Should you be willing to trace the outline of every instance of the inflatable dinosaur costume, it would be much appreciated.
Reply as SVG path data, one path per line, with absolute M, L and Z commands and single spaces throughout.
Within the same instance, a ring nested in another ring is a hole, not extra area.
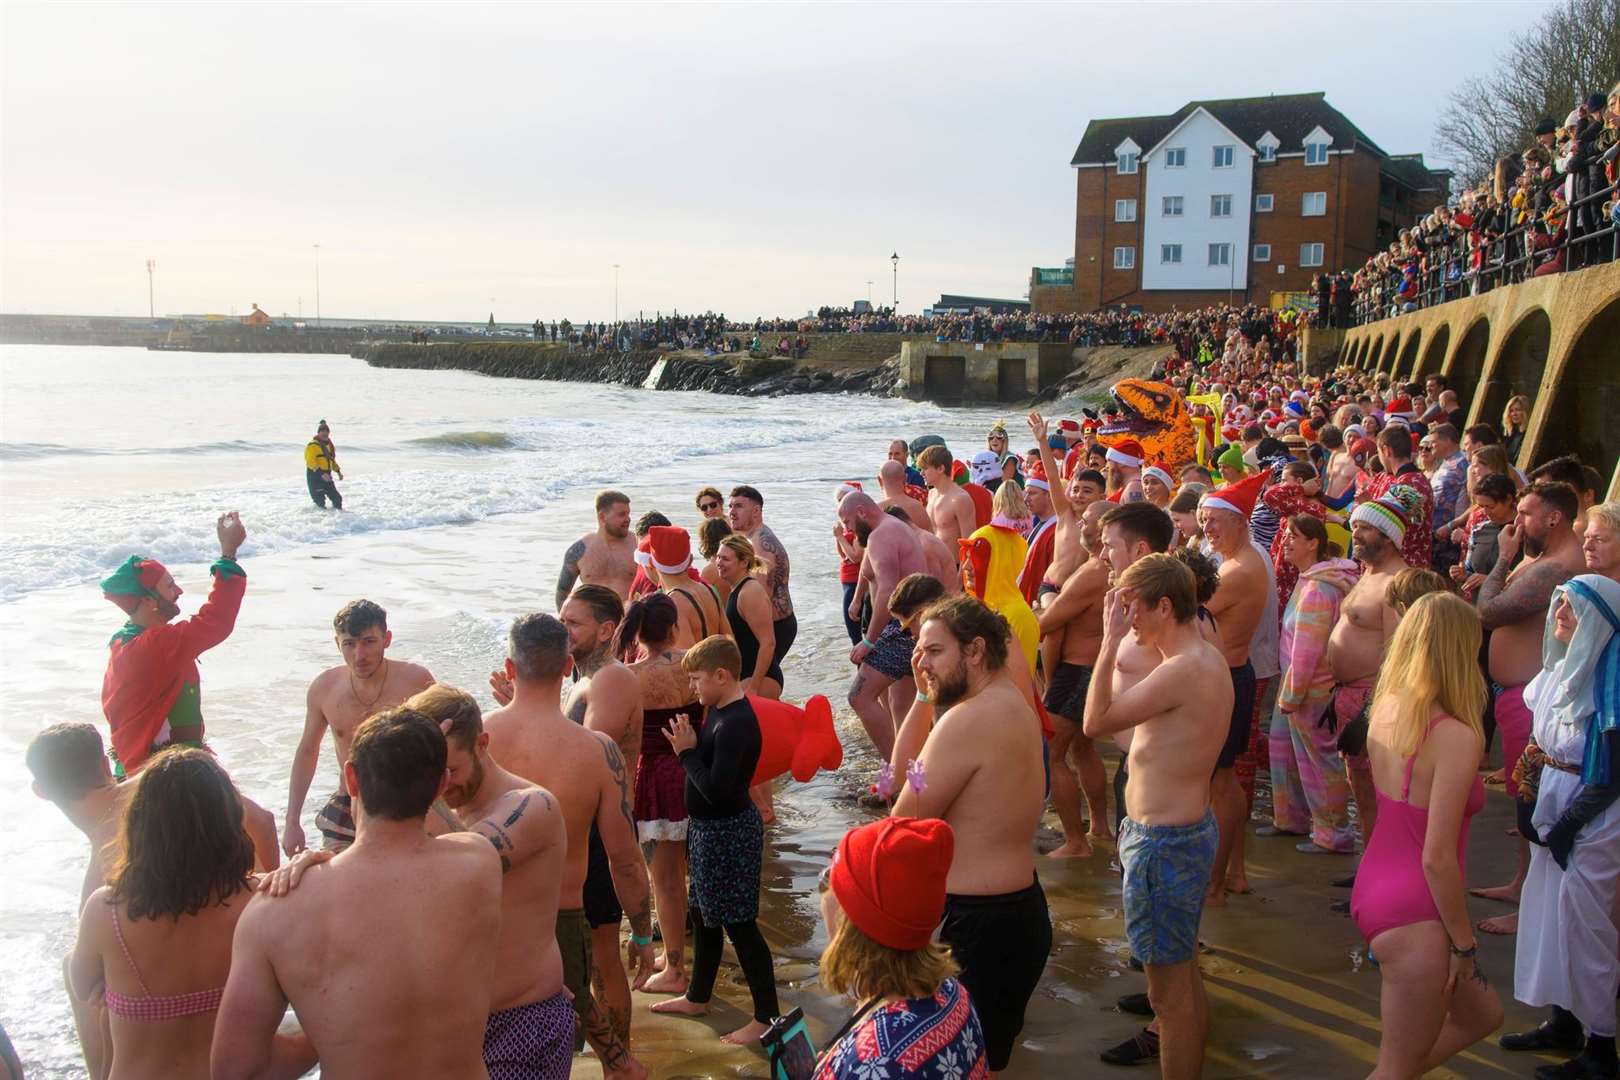
M 1145 452 L 1145 460 L 1173 467 L 1196 461 L 1197 442 L 1190 412 L 1181 392 L 1165 383 L 1126 378 L 1113 386 L 1109 393 L 1118 409 L 1118 415 L 1098 428 L 1097 439 L 1105 445 L 1113 445 L 1126 439 L 1139 441 Z

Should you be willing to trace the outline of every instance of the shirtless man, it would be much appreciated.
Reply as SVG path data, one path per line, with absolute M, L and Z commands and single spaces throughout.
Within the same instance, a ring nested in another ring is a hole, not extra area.
M 1055 733 L 1051 742 L 1052 774 L 1052 802 L 1065 829 L 1065 843 L 1048 854 L 1054 858 L 1085 857 L 1092 853 L 1090 837 L 1110 838 L 1106 797 L 1106 770 L 1093 741 L 1082 730 L 1087 693 L 1102 638 L 1103 600 L 1109 586 L 1111 568 L 1102 556 L 1102 518 L 1113 505 L 1099 500 L 1087 506 L 1082 515 L 1079 541 L 1087 557 L 1039 613 L 1038 621 L 1043 638 L 1049 635 L 1058 639 L 1057 661 L 1050 671 L 1044 704 L 1053 721 Z M 1090 818 L 1089 837 L 1081 814 L 1082 791 Z
M 596 530 L 583 536 L 566 550 L 556 589 L 556 605 L 559 610 L 577 583 L 606 585 L 622 598 L 627 599 L 638 569 L 635 560 L 637 540 L 631 533 L 630 497 L 616 490 L 602 490 L 595 498 Z
M 731 637 L 723 606 L 713 588 L 691 577 L 688 572 L 692 562 L 690 534 L 683 528 L 675 526 L 655 526 L 648 533 L 651 548 L 649 568 L 662 591 L 675 601 L 680 617 L 677 627 L 676 646 L 685 650 L 713 633 Z
M 936 536 L 953 552 L 957 552 L 957 542 L 969 536 L 975 531 L 977 518 L 973 500 L 952 478 L 953 460 L 945 446 L 926 447 L 918 459 L 918 464 L 932 493 L 926 508 Z
M 320 1060 L 322 1075 L 337 1080 L 383 1076 L 479 1080 L 487 1076 L 481 1045 L 490 1011 L 501 933 L 501 859 L 488 840 L 467 832 L 431 838 L 424 829 L 430 806 L 446 787 L 447 742 L 438 725 L 416 711 L 395 709 L 368 718 L 355 734 L 343 770 L 358 824 L 354 843 L 328 863 L 311 867 L 296 890 L 284 897 L 255 896 L 236 926 L 231 964 L 214 1031 L 211 1074 L 218 1080 L 269 1076 L 274 1039 L 289 1002 Z
M 1367 704 L 1387 646 L 1398 623 L 1398 616 L 1388 602 L 1386 593 L 1395 576 L 1407 567 L 1402 555 L 1405 529 L 1404 506 L 1389 496 L 1359 505 L 1351 515 L 1351 532 L 1355 553 L 1365 570 L 1341 603 L 1340 615 L 1331 632 L 1328 645 L 1328 660 L 1335 684 L 1330 709 L 1340 730 L 1355 720 Z M 1376 793 L 1365 751 L 1345 757 L 1347 771 L 1357 806 L 1363 843 L 1370 839 L 1376 818 Z
M 304 728 L 292 764 L 281 848 L 290 856 L 307 846 L 301 819 L 305 800 L 316 770 L 323 736 L 330 729 L 340 778 L 337 787 L 315 818 L 326 848 L 336 852 L 352 843 L 356 833 L 350 798 L 342 779 L 353 736 L 362 722 L 373 714 L 396 707 L 412 695 L 434 684 L 434 679 L 424 666 L 406 661 L 390 661 L 385 654 L 392 641 L 383 607 L 363 598 L 344 605 L 334 618 L 334 637 L 344 662 L 317 675 L 308 688 Z
M 619 1032 L 629 1019 L 610 1015 L 590 991 L 592 939 L 584 903 L 592 826 L 599 830 L 619 906 L 629 913 L 636 964 L 650 972 L 653 959 L 648 879 L 630 807 L 629 774 L 620 745 L 609 735 L 572 723 L 560 707 L 562 680 L 569 667 L 570 631 L 555 618 L 537 613 L 514 620 L 503 675 L 512 692 L 511 702 L 484 718 L 491 756 L 514 774 L 549 791 L 561 807 L 567 827 L 568 853 L 562 877 L 556 935 L 562 958 L 565 983 L 606 1076 L 640 1079 L 647 1070 L 629 1054 L 627 1039 Z M 588 696 L 583 717 L 587 722 L 604 686 L 599 684 Z M 639 686 L 629 675 L 637 710 L 636 734 L 640 736 Z M 564 607 L 573 612 L 578 594 Z
M 940 939 L 950 947 L 981 1019 L 990 1070 L 1005 1071 L 1031 996 L 1051 950 L 1052 934 L 1046 899 L 1034 872 L 1033 838 L 1044 809 L 1041 730 L 1025 695 L 1008 675 L 1009 631 L 1005 620 L 973 596 L 963 594 L 929 607 L 919 627 L 916 671 L 938 717 L 894 805 L 894 815 L 945 819 L 957 836 Z
M 961 591 L 961 582 L 955 555 L 932 530 L 931 526 L 918 527 L 907 518 L 903 518 L 913 529 L 922 551 L 926 565 L 926 572 L 940 582 L 949 595 Z M 895 517 L 895 511 L 885 511 Z
M 1198 926 L 1215 862 L 1219 831 L 1211 805 L 1211 779 L 1227 733 L 1215 719 L 1231 711 L 1234 689 L 1224 654 L 1203 639 L 1198 626 L 1196 588 L 1192 571 L 1170 555 L 1152 554 L 1130 565 L 1106 599 L 1103 642 L 1096 665 L 1096 681 L 1086 703 L 1085 732 L 1095 738 L 1139 727 L 1131 742 L 1126 818 L 1121 827 L 1119 853 L 1124 875 L 1123 896 L 1131 951 L 1144 964 L 1149 1000 L 1158 1022 L 1161 1070 L 1163 1077 L 1199 1077 L 1208 1030 L 1208 1005 L 1197 963 Z M 1118 670 L 1121 646 L 1128 632 L 1139 649 L 1154 649 L 1158 659 L 1149 673 L 1134 682 Z
M 1330 455 L 1326 470 L 1325 495 L 1336 500 L 1355 485 L 1359 469 L 1347 446 L 1343 433 L 1337 426 L 1330 424 L 1323 427 L 1318 439 Z
M 767 568 L 761 580 L 769 591 L 777 662 L 785 658 L 798 632 L 798 626 L 789 590 L 790 563 L 787 551 L 771 529 L 763 523 L 763 497 L 757 489 L 747 485 L 740 485 L 732 489 L 728 506 L 728 521 L 734 530 L 744 533 Z
M 862 640 L 852 648 L 848 659 L 858 667 L 848 693 L 849 705 L 857 713 L 882 760 L 888 760 L 892 753 L 897 725 L 908 713 L 916 689 L 911 679 L 910 656 L 917 642 L 890 614 L 889 599 L 902 578 L 929 568 L 915 529 L 885 513 L 870 496 L 856 491 L 846 496 L 838 505 L 839 519 L 865 549 L 863 565 L 871 574 L 871 620 L 864 629 Z
M 1542 646 L 1547 612 L 1554 588 L 1586 570 L 1581 543 L 1573 527 L 1580 513 L 1579 495 L 1565 483 L 1537 481 L 1520 491 L 1516 519 L 1498 534 L 1498 560 L 1480 588 L 1477 609 L 1484 629 L 1490 634 L 1488 649 L 1489 678 L 1500 688 L 1493 710 L 1500 733 L 1508 796 L 1515 798 L 1518 788 L 1511 775 L 1530 737 L 1532 715 L 1524 700 L 1524 687 L 1542 668 Z M 1504 886 L 1472 890 L 1475 895 L 1517 904 L 1529 863 L 1528 841 L 1520 839 L 1519 864 L 1514 879 Z M 1478 928 L 1488 933 L 1513 933 L 1517 927 L 1517 914 L 1485 920 Z
M 106 871 L 117 858 L 116 844 L 133 784 L 115 784 L 99 730 L 91 724 L 63 722 L 47 727 L 32 738 L 25 753 L 25 762 L 33 778 L 33 794 L 54 804 L 89 841 L 89 857 L 81 889 L 80 906 L 105 882 Z M 104 1080 L 111 1067 L 111 1034 L 105 1006 L 99 1001 L 83 1002 L 68 982 L 67 990 L 87 1073 L 94 1080 Z M 64 957 L 63 971 L 66 981 L 68 960 Z
M 1049 423 L 1039 413 L 1033 412 L 1028 417 L 1029 427 L 1036 440 L 1043 468 L 1050 482 L 1049 497 L 1052 513 L 1056 520 L 1053 558 L 1046 571 L 1037 594 L 1035 605 L 1038 611 L 1048 595 L 1056 592 L 1087 556 L 1081 541 L 1080 515 L 1087 506 L 1104 497 L 1102 476 L 1088 470 L 1077 470 L 1066 484 L 1059 479 L 1062 474 L 1048 438 Z
M 911 523 L 919 528 L 932 529 L 932 524 L 924 505 L 906 493 L 906 471 L 904 463 L 890 459 L 884 462 L 879 470 L 878 477 L 883 496 L 878 503 L 884 511 L 897 507 L 903 511 Z
M 1251 485 L 1235 491 L 1233 485 L 1207 494 L 1200 500 L 1199 521 L 1209 543 L 1221 560 L 1219 585 L 1207 608 L 1214 617 L 1230 673 L 1233 692 L 1231 720 L 1212 783 L 1212 802 L 1221 837 L 1205 906 L 1224 906 L 1227 887 L 1239 892 L 1248 892 L 1243 855 L 1244 823 L 1248 816 L 1248 803 L 1234 771 L 1235 760 L 1247 749 L 1254 712 L 1257 683 L 1254 665 L 1250 661 L 1250 647 L 1275 589 L 1270 562 L 1249 538 L 1248 513 L 1259 490 Z

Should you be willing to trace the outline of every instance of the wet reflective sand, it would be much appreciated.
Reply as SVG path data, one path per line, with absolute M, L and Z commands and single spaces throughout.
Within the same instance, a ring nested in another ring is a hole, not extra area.
M 1298 854 L 1294 837 L 1248 838 L 1250 895 L 1231 897 L 1226 908 L 1205 911 L 1202 967 L 1211 1004 L 1211 1032 L 1204 1075 L 1210 1078 L 1269 1077 L 1360 1078 L 1370 1073 L 1377 1053 L 1379 978 L 1349 917 L 1329 912 L 1328 904 L 1349 894 L 1327 883 L 1350 872 L 1352 858 Z M 1114 1009 L 1121 994 L 1145 991 L 1145 978 L 1128 967 L 1117 865 L 1111 848 L 1100 848 L 1091 860 L 1037 861 L 1054 923 L 1054 948 L 1006 1077 L 1157 1076 L 1156 1065 L 1127 1069 L 1101 1064 L 1096 1054 L 1138 1032 L 1144 1021 Z M 776 801 L 782 824 L 770 831 L 760 921 L 774 952 L 782 1008 L 803 1007 L 819 1047 L 848 1017 L 849 1005 L 819 992 L 814 965 L 825 938 L 818 921 L 814 882 L 842 831 L 873 816 L 853 799 L 858 777 L 869 783 L 876 767 L 852 717 L 839 720 L 849 753 L 840 774 L 784 788 Z M 763 1053 L 723 1046 L 716 1036 L 747 1022 L 749 995 L 728 951 L 713 1012 L 701 1020 L 653 1017 L 644 1006 L 654 999 L 638 994 L 632 1035 L 636 1054 L 660 1080 L 769 1076 Z M 1494 787 L 1470 834 L 1469 883 L 1492 886 L 1510 880 L 1516 858 L 1509 801 Z M 1429 1076 L 1524 1077 L 1557 1058 L 1504 1053 L 1492 1037 Z M 1482 967 L 1505 1001 L 1508 1031 L 1533 1026 L 1542 1016 L 1510 999 L 1514 938 L 1479 935 Z M 1474 919 L 1512 911 L 1507 905 L 1469 898 Z M 1036 843 L 1043 852 L 1057 846 L 1056 819 L 1051 813 Z M 575 1077 L 599 1077 L 593 1057 L 579 1058 Z M 1267 804 L 1260 802 L 1254 825 L 1263 824 Z

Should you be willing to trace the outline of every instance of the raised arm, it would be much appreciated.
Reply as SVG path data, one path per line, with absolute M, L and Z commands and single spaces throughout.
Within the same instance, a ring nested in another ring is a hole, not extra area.
M 555 596 L 556 608 L 559 611 L 572 591 L 579 577 L 579 563 L 586 550 L 586 539 L 582 537 L 566 550 L 557 583 Z
M 1055 456 L 1050 447 L 1048 439 L 1049 425 L 1039 412 L 1031 412 L 1028 417 L 1028 424 L 1032 434 L 1035 438 L 1041 461 L 1050 487 L 1048 492 L 1054 511 L 1054 516 L 1060 520 L 1073 516 L 1073 508 Z
M 301 821 L 304 804 L 317 767 L 321 743 L 328 726 L 322 709 L 317 700 L 317 680 L 310 685 L 306 698 L 306 716 L 302 733 L 292 761 L 282 843 L 283 850 L 289 857 L 307 845 Z

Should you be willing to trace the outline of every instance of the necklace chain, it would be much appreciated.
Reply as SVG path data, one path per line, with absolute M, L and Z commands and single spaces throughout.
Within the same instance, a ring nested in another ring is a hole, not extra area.
M 364 708 L 369 709 L 377 704 L 386 689 L 388 662 L 385 657 L 382 663 L 382 678 L 380 687 L 376 694 L 370 702 L 365 701 L 360 697 L 352 668 L 349 672 L 349 679 L 351 687 L 351 693 L 357 703 Z

